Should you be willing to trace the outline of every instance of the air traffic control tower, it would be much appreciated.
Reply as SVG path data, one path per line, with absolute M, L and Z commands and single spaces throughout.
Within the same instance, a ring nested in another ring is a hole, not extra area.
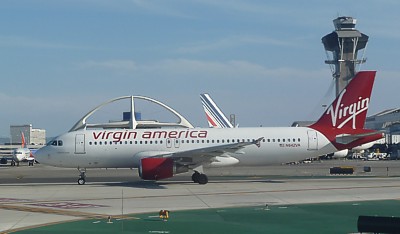
M 365 50 L 369 37 L 355 29 L 356 23 L 356 19 L 343 16 L 333 20 L 335 31 L 323 37 L 322 40 L 328 59 L 324 62 L 330 65 L 336 85 L 336 97 L 344 89 L 354 76 L 356 72 L 356 67 L 366 61 L 363 54 L 362 59 L 357 58 L 359 50 Z

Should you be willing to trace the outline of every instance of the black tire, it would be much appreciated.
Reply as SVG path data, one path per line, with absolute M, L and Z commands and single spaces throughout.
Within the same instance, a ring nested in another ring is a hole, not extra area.
M 203 174 L 199 174 L 198 179 L 198 183 L 204 185 L 202 184 L 206 184 L 208 183 L 208 179 L 207 175 Z
M 199 183 L 199 177 L 200 173 L 196 172 L 194 172 L 192 176 L 192 181 L 195 183 Z
M 78 185 L 84 185 L 85 183 L 85 179 L 81 178 L 79 178 L 77 182 L 78 182 Z

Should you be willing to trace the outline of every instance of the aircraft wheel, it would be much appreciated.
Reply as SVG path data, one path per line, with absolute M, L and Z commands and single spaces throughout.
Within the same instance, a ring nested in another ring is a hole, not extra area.
M 79 185 L 84 185 L 85 183 L 85 179 L 81 178 L 79 178 L 77 182 L 78 182 Z
M 207 175 L 203 174 L 199 174 L 198 179 L 198 183 L 201 184 L 206 184 L 208 183 L 208 179 Z
M 29 165 L 28 163 L 29 166 L 33 166 L 33 161 L 29 161 Z
M 11 161 L 11 166 L 15 166 L 15 161 L 13 161 L 15 160 Z
M 194 172 L 192 176 L 192 181 L 195 183 L 199 183 L 199 179 L 200 173 L 198 172 Z

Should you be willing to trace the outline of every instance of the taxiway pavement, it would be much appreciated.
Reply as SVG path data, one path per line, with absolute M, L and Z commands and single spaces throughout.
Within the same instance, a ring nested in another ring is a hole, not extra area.
M 320 163 L 250 168 L 242 167 L 209 170 L 210 182 L 206 185 L 200 185 L 189 182 L 190 175 L 177 176 L 170 180 L 155 182 L 142 181 L 138 178 L 136 170 L 127 170 L 104 169 L 88 170 L 88 179 L 86 184 L 82 186 L 76 184 L 78 173 L 76 169 L 62 169 L 40 165 L 15 168 L 0 166 L 0 232 L 7 232 L 24 228 L 52 223 L 96 217 L 103 218 L 110 216 L 116 217 L 134 213 L 155 212 L 164 209 L 172 211 L 176 210 L 199 209 L 227 207 L 292 204 L 396 199 L 400 199 L 400 165 L 398 161 L 387 162 L 346 162 L 332 161 Z M 339 165 L 352 165 L 356 167 L 356 174 L 352 176 L 329 176 L 329 167 Z M 371 166 L 372 172 L 366 174 L 362 169 L 366 165 Z

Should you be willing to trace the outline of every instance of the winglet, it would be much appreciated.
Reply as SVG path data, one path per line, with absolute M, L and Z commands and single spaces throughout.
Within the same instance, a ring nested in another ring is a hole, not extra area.
M 261 137 L 257 139 L 252 142 L 258 147 L 262 146 L 261 145 L 261 141 L 265 138 L 263 137 Z

